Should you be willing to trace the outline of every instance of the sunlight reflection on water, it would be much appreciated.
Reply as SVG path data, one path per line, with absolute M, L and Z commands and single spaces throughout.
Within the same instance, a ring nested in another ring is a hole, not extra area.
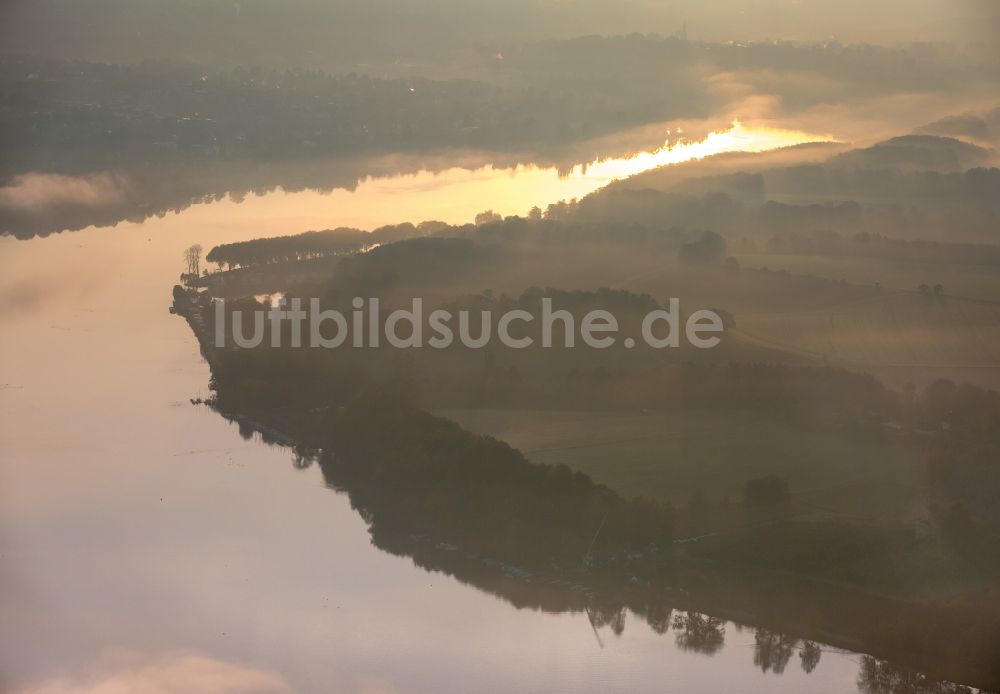
M 654 151 L 578 164 L 565 174 L 555 167 L 541 167 L 532 164 L 500 169 L 490 165 L 473 169 L 453 167 L 438 171 L 421 170 L 415 173 L 365 179 L 352 191 L 336 189 L 330 193 L 311 191 L 291 193 L 273 193 L 245 199 L 241 204 L 223 202 L 203 207 L 198 215 L 239 215 L 267 222 L 286 221 L 296 228 L 316 228 L 316 217 L 327 218 L 332 224 L 370 229 L 383 224 L 433 219 L 455 224 L 470 222 L 476 213 L 489 209 L 503 215 L 525 215 L 534 205 L 543 208 L 555 202 L 580 198 L 616 180 L 662 166 L 689 161 L 727 152 L 761 152 L 811 142 L 830 142 L 833 137 L 790 130 L 744 125 L 737 121 L 729 129 L 712 132 L 701 141 L 681 141 Z

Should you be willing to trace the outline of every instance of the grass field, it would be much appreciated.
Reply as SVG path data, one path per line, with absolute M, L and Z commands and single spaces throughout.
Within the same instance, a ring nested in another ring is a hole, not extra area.
M 883 295 L 811 312 L 765 313 L 743 316 L 737 326 L 742 338 L 777 349 L 784 349 L 820 362 L 870 372 L 897 389 L 910 381 L 919 387 L 936 378 L 948 378 L 1000 389 L 1000 303 L 946 297 L 923 297 L 917 294 L 887 291 Z
M 630 278 L 624 285 L 634 291 L 645 291 L 657 296 L 679 296 L 693 305 L 724 307 L 733 313 L 736 327 L 731 336 L 737 341 L 735 353 L 726 357 L 740 361 L 805 362 L 869 371 L 896 389 L 911 383 L 919 388 L 938 378 L 966 381 L 1000 390 L 1000 269 L 983 266 L 934 265 L 872 258 L 759 254 L 739 256 L 744 272 L 706 272 L 672 266 Z M 943 296 L 923 296 L 917 289 L 922 283 L 932 287 L 939 283 L 944 287 Z M 772 352 L 751 357 L 751 346 Z M 761 273 L 752 269 L 765 267 L 773 272 Z
M 752 412 L 740 411 L 632 413 L 462 409 L 437 411 L 470 430 L 494 436 L 521 450 L 533 463 L 564 464 L 627 496 L 643 495 L 684 505 L 697 490 L 715 502 L 740 500 L 746 480 L 768 474 L 780 474 L 788 480 L 796 500 L 818 512 L 851 515 L 872 520 L 912 518 L 922 513 L 923 506 L 918 489 L 922 476 L 919 453 L 900 444 L 855 441 L 842 435 L 804 431 Z
M 883 289 L 913 291 L 921 284 L 932 286 L 939 283 L 943 285 L 948 295 L 1000 302 L 1000 267 L 985 265 L 931 264 L 915 261 L 864 257 L 825 255 L 763 254 L 736 254 L 737 258 L 743 267 L 782 270 L 801 275 L 812 275 L 857 285 L 873 285 L 877 282 Z

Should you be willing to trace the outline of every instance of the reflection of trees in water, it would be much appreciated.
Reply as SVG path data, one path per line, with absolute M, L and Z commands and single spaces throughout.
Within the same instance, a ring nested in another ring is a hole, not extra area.
M 623 606 L 613 617 L 610 623 L 610 626 L 613 632 L 617 636 L 621 636 L 624 630 L 625 625 L 626 611 Z
M 568 612 L 586 612 L 595 631 L 606 626 L 619 636 L 623 634 L 628 610 L 645 619 L 655 633 L 664 634 L 672 626 L 677 647 L 684 651 L 713 655 L 725 644 L 726 620 L 693 611 L 675 611 L 666 597 L 658 601 L 647 595 L 633 601 L 626 595 L 599 597 L 600 591 L 585 590 L 579 574 L 560 575 L 557 565 L 553 574 L 535 573 L 435 539 L 432 535 L 413 534 L 409 526 L 390 527 L 373 537 L 375 546 L 393 554 L 412 557 L 416 565 L 431 571 L 442 571 L 462 582 L 499 597 L 518 608 L 527 607 L 553 613 Z M 866 694 L 973 694 L 970 688 L 936 681 L 869 656 L 863 656 L 857 682 L 859 689 Z M 803 671 L 810 674 L 817 666 L 822 656 L 821 646 L 811 641 L 803 641 L 779 632 L 756 627 L 753 661 L 764 672 L 783 673 L 797 647 Z M 334 469 L 326 465 L 322 471 L 330 488 L 348 493 L 353 508 L 370 527 L 376 522 L 374 510 L 357 503 L 353 479 L 346 477 L 340 485 L 331 475 Z M 236 418 L 242 436 L 262 438 L 266 442 L 277 440 L 278 433 L 252 419 Z M 297 468 L 304 468 L 317 461 L 322 466 L 325 460 L 319 451 L 301 445 L 293 451 L 293 462 Z M 732 623 L 737 630 L 754 627 Z
M 316 453 L 300 448 L 295 448 L 293 456 L 293 466 L 295 469 L 302 470 L 306 469 L 312 466 L 316 459 Z
M 822 652 L 821 647 L 814 642 L 806 640 L 799 645 L 799 640 L 788 635 L 775 631 L 760 628 L 755 629 L 754 662 L 765 673 L 770 671 L 776 674 L 783 673 L 797 647 L 799 647 L 799 656 L 802 669 L 806 674 L 811 673 L 817 666 L 821 658 Z
M 678 647 L 686 651 L 692 651 L 710 655 L 714 654 L 724 645 L 725 635 L 725 622 L 717 618 L 694 612 L 688 611 L 676 616 L 673 623 L 673 627 L 676 633 L 675 641 Z
M 819 662 L 821 657 L 822 651 L 819 645 L 810 641 L 805 641 L 803 644 L 799 654 L 802 668 L 805 673 L 810 673 L 815 669 Z
M 654 632 L 661 635 L 666 633 L 670 628 L 672 612 L 671 608 L 662 604 L 655 604 L 647 606 L 646 615 L 647 622 Z
M 973 694 L 974 690 L 966 686 L 933 680 L 921 674 L 900 668 L 890 663 L 868 655 L 862 656 L 857 682 L 858 689 L 864 694 Z
M 781 674 L 787 665 L 796 647 L 798 640 L 781 633 L 758 628 L 755 633 L 754 664 L 760 667 L 763 672 L 771 671 L 777 674 Z
M 605 605 L 599 605 L 588 608 L 587 612 L 592 625 L 596 628 L 600 628 L 608 625 L 616 636 L 621 636 L 624 631 L 626 616 L 626 607 L 622 605 L 611 606 Z
M 586 610 L 591 625 L 596 629 L 608 626 L 616 636 L 621 636 L 624 632 L 628 608 L 624 605 L 589 605 Z M 662 603 L 645 605 L 638 614 L 645 615 L 647 623 L 655 633 L 663 635 L 671 628 L 672 607 Z

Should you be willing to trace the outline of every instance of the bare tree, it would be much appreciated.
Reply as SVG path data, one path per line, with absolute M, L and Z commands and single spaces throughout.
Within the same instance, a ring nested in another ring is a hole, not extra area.
M 200 262 L 202 250 L 202 246 L 198 244 L 194 244 L 184 251 L 184 257 L 188 275 L 192 275 L 196 277 L 200 274 Z

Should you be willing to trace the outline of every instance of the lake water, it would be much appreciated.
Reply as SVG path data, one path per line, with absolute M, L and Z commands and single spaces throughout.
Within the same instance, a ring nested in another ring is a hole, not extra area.
M 324 487 L 318 468 L 296 470 L 291 450 L 241 438 L 235 426 L 189 399 L 208 395 L 209 370 L 185 321 L 167 312 L 185 247 L 348 224 L 364 226 L 427 217 L 463 222 L 487 206 L 508 213 L 563 198 L 562 189 L 539 189 L 530 172 L 458 172 L 369 181 L 356 192 L 280 194 L 192 206 L 179 215 L 22 241 L 0 238 L 0 477 L 0 688 L 29 692 L 341 692 L 593 691 L 722 692 L 856 692 L 860 656 L 825 647 L 817 667 L 807 675 L 795 654 L 781 675 L 755 664 L 755 630 L 725 624 L 725 644 L 712 655 L 682 649 L 671 630 L 661 635 L 630 613 L 620 636 L 606 626 L 595 630 L 584 612 L 554 614 L 515 608 L 499 598 L 374 548 L 346 496 Z M 457 195 L 471 185 L 490 199 Z

